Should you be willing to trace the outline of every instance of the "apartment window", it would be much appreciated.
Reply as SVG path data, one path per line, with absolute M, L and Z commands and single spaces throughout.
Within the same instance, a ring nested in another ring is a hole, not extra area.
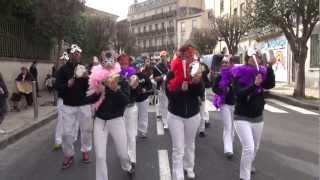
M 243 16 L 245 12 L 244 13 L 245 9 L 245 3 L 241 3 L 240 6 L 240 17 L 242 17 Z
M 146 47 L 146 40 L 144 40 L 143 43 L 143 47 Z
M 197 27 L 197 20 L 192 20 L 192 29 L 196 29 Z
M 236 15 L 238 14 L 238 9 L 236 8 L 234 8 L 233 14 Z
M 152 31 L 152 25 L 149 25 L 149 31 Z
M 141 27 L 138 27 L 138 33 L 141 33 Z
M 161 27 L 163 29 L 165 29 L 165 23 L 163 21 Z
M 155 24 L 155 30 L 158 30 L 158 24 Z
M 186 31 L 185 26 L 185 22 L 181 22 L 180 26 L 181 24 L 181 32 L 185 32 Z
M 173 27 L 173 21 L 171 19 L 169 22 L 169 27 Z
M 220 0 L 220 13 L 223 13 L 224 9 L 224 0 Z
M 311 36 L 311 49 L 310 66 L 312 68 L 320 67 L 320 62 L 319 47 L 320 49 L 319 42 L 319 34 L 314 34 L 312 35 Z
M 147 30 L 145 25 L 143 29 L 144 29 L 144 32 L 148 31 Z

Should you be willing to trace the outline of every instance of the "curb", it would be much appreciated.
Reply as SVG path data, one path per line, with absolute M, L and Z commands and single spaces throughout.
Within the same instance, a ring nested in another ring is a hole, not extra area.
M 0 141 L 0 150 L 4 149 L 5 148 L 9 145 L 14 143 L 25 136 L 31 133 L 35 130 L 47 124 L 53 120 L 57 117 L 57 112 L 55 112 L 53 113 L 47 117 L 46 117 L 41 120 L 37 121 L 37 122 L 19 130 L 19 131 L 5 138 L 4 140 Z
M 320 110 L 320 105 L 318 105 L 310 103 L 306 103 L 291 97 L 283 96 L 285 95 L 280 95 L 275 93 L 269 92 L 267 92 L 266 95 L 267 98 L 271 98 L 279 100 L 288 104 L 296 106 L 307 109 L 312 110 L 316 110 L 316 111 Z

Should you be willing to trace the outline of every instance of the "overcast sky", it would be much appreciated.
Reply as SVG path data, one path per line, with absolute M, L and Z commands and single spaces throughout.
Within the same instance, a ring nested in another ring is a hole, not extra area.
M 119 16 L 121 17 L 117 20 L 121 19 L 124 19 L 127 15 L 129 5 L 130 5 L 135 1 L 133 0 L 86 0 L 86 5 L 92 7 L 96 9 L 102 10 Z M 207 9 L 212 8 L 213 8 L 213 0 L 205 0 L 206 6 Z M 142 2 L 144 0 L 139 0 L 139 2 Z

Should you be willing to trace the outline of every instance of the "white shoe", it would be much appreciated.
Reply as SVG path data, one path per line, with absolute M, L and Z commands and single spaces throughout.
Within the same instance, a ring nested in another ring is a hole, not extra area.
M 7 133 L 6 130 L 2 129 L 0 129 L 0 134 L 4 134 Z
M 165 124 L 164 122 L 163 127 L 166 131 L 168 128 L 168 124 Z

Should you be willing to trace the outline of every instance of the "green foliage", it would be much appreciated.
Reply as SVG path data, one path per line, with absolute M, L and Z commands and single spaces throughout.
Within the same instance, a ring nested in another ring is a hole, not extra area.
M 215 33 L 210 29 L 194 29 L 192 32 L 190 40 L 189 40 L 191 44 L 193 44 L 198 50 L 200 54 L 211 54 L 217 43 L 218 39 Z
M 32 23 L 34 16 L 34 12 L 35 6 L 33 0 L 1 0 L 0 3 L 0 14 L 1 18 L 0 21 L 6 22 L 6 23 L 10 22 L 12 23 L 17 21 L 17 20 L 30 23 L 31 22 Z

